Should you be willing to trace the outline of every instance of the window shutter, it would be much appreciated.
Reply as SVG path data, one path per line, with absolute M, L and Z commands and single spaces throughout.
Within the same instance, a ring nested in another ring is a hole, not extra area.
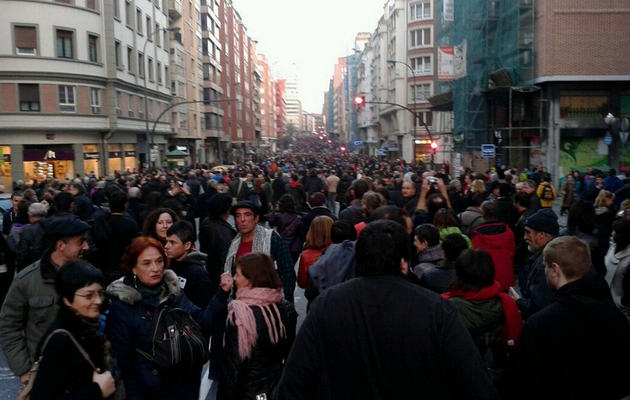
M 36 27 L 19 26 L 15 26 L 15 47 L 20 48 L 37 48 Z
M 21 102 L 39 102 L 39 85 L 35 84 L 19 84 L 19 98 Z

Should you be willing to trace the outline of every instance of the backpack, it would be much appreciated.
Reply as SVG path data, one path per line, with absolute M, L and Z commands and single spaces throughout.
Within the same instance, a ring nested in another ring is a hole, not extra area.
M 545 185 L 542 192 L 542 199 L 548 201 L 552 201 L 554 200 L 553 196 L 554 198 L 553 190 L 550 185 Z
M 17 252 L 17 249 L 21 239 L 22 233 L 28 224 L 14 223 L 11 228 L 10 232 L 7 239 L 7 244 L 10 250 L 15 253 Z
M 152 348 L 150 353 L 137 349 L 139 353 L 153 363 L 154 368 L 165 372 L 175 370 L 182 371 L 193 371 L 206 363 L 209 358 L 209 343 L 201 331 L 200 327 L 187 312 L 179 308 L 175 308 L 163 303 L 157 309 L 153 317 L 152 326 Z
M 311 303 L 320 293 L 326 289 L 351 279 L 355 277 L 355 243 L 349 240 L 343 242 L 338 244 L 331 244 L 310 268 L 308 272 L 309 283 L 305 295 Z

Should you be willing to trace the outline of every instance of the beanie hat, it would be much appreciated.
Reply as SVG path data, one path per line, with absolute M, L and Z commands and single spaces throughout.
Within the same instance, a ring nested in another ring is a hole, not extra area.
M 552 209 L 548 209 L 544 208 L 539 210 L 534 214 L 527 219 L 525 226 L 533 229 L 540 232 L 544 232 L 554 236 L 558 236 L 559 232 L 558 218 L 556 214 Z

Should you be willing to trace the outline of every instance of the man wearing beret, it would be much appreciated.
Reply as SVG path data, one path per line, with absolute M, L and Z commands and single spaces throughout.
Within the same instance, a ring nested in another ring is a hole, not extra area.
M 10 368 L 24 385 L 28 379 L 28 373 L 34 361 L 38 344 L 42 336 L 56 318 L 58 309 L 58 297 L 54 285 L 56 272 L 70 261 L 79 259 L 88 248 L 87 240 L 87 232 L 90 228 L 88 224 L 79 220 L 69 219 L 59 219 L 46 226 L 46 238 L 48 242 L 48 248 L 40 260 L 22 270 L 13 281 L 1 310 L 0 315 L 0 340 Z
M 525 232 L 524 239 L 527 243 L 529 251 L 534 253 L 530 259 L 530 269 L 526 284 L 522 289 L 522 297 L 517 294 L 512 287 L 509 292 L 515 300 L 523 318 L 526 319 L 533 314 L 549 305 L 553 300 L 553 293 L 547 283 L 544 269 L 543 256 L 543 251 L 549 242 L 558 236 L 559 232 L 558 217 L 552 209 L 544 208 L 539 210 L 525 221 Z

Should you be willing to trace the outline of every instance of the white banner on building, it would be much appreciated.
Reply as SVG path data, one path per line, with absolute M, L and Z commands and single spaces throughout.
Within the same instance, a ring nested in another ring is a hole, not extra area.
M 453 22 L 454 20 L 454 1 L 456 0 L 443 0 L 443 17 L 444 21 L 448 21 Z
M 443 81 L 452 81 L 454 78 L 454 46 L 440 46 L 438 49 L 438 80 Z
M 460 79 L 466 77 L 466 64 L 467 44 L 465 39 L 460 46 L 454 46 L 454 59 L 453 61 L 454 79 Z

